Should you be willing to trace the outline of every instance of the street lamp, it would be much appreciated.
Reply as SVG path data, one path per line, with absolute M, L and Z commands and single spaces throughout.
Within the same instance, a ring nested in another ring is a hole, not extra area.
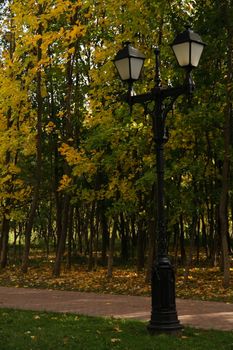
M 176 58 L 180 66 L 187 69 L 191 71 L 193 68 L 197 67 L 204 47 L 205 45 L 202 41 L 201 37 L 197 33 L 193 32 L 190 28 L 187 28 L 187 29 L 176 37 L 171 46 L 175 55 Z
M 198 34 L 187 28 L 185 31 L 177 36 L 171 46 L 178 62 L 180 66 L 186 69 L 186 78 L 183 85 L 175 87 L 167 86 L 162 85 L 160 75 L 159 49 L 155 49 L 156 64 L 155 69 L 155 86 L 148 93 L 132 96 L 131 91 L 133 82 L 139 79 L 143 66 L 145 56 L 131 46 L 130 42 L 126 42 L 124 47 L 117 54 L 114 60 L 115 65 L 122 80 L 127 82 L 129 86 L 129 91 L 126 100 L 132 109 L 133 104 L 139 103 L 145 106 L 149 102 L 154 102 L 154 106 L 151 112 L 153 125 L 153 132 L 156 149 L 157 196 L 157 250 L 156 259 L 153 264 L 152 271 L 151 287 L 152 299 L 152 309 L 150 322 L 147 328 L 152 333 L 169 333 L 178 332 L 182 327 L 177 315 L 175 297 L 175 276 L 173 267 L 168 257 L 168 242 L 165 215 L 164 184 L 164 145 L 167 140 L 167 136 L 165 124 L 167 114 L 172 108 L 175 101 L 180 95 L 193 93 L 194 85 L 191 76 L 191 69 L 197 67 L 204 47 L 205 45 Z
M 117 69 L 119 73 L 120 77 L 122 81 L 126 81 L 132 83 L 140 78 L 141 73 L 143 66 L 145 58 L 145 55 L 141 53 L 138 49 L 135 48 L 130 45 L 130 42 L 125 42 L 124 45 L 123 49 L 118 52 L 114 60 Z

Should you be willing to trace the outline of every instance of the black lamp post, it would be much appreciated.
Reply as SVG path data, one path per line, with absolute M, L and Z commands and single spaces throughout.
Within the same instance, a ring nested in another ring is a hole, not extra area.
M 152 112 L 153 132 L 156 149 L 157 194 L 157 250 L 156 259 L 153 264 L 151 285 L 152 295 L 152 306 L 151 319 L 147 328 L 152 333 L 158 333 L 162 332 L 169 333 L 179 331 L 182 327 L 177 316 L 175 297 L 175 277 L 173 267 L 168 257 L 168 244 L 165 215 L 164 184 L 164 145 L 167 140 L 167 136 L 165 124 L 167 114 L 172 108 L 174 102 L 180 95 L 193 93 L 194 85 L 191 76 L 191 70 L 198 65 L 205 44 L 201 40 L 200 36 L 189 28 L 177 36 L 171 46 L 178 62 L 180 66 L 186 69 L 186 78 L 184 84 L 177 87 L 163 86 L 161 82 L 160 73 L 159 48 L 155 49 L 156 62 L 155 71 L 155 85 L 153 89 L 147 93 L 135 96 L 131 96 L 131 91 L 133 82 L 139 79 L 143 66 L 145 56 L 136 49 L 131 46 L 129 42 L 126 42 L 124 48 L 117 53 L 114 62 L 122 81 L 126 81 L 129 85 L 128 95 L 126 100 L 132 108 L 134 104 L 139 103 L 145 106 L 147 102 L 154 102 L 154 106 Z

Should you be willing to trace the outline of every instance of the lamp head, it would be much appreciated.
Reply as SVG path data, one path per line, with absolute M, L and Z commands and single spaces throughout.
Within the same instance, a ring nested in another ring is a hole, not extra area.
M 181 33 L 176 37 L 171 45 L 172 48 L 177 60 L 179 65 L 184 68 L 191 70 L 196 67 L 197 67 L 205 45 L 206 45 L 202 40 L 199 34 L 195 33 L 193 30 L 188 27 L 185 31 Z
M 145 55 L 143 54 L 137 49 L 132 46 L 130 42 L 125 42 L 123 47 L 116 55 L 113 61 L 116 67 L 122 81 L 125 81 L 131 83 L 139 79 L 143 66 L 145 58 Z

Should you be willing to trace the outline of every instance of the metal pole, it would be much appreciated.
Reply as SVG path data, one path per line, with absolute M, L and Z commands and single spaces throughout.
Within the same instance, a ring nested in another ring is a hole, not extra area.
M 157 253 L 156 259 L 153 265 L 152 272 L 151 290 L 152 294 L 152 306 L 151 319 L 148 328 L 150 333 L 156 333 L 165 332 L 169 333 L 181 331 L 182 327 L 178 319 L 177 315 L 175 299 L 175 274 L 167 253 L 167 244 L 168 244 L 165 214 L 164 183 L 164 145 L 167 139 L 166 137 L 165 120 L 162 98 L 157 97 L 155 101 L 156 104 L 153 116 L 153 129 L 156 148 L 156 162 L 157 184 Z M 160 84 L 159 62 L 158 57 L 160 51 L 156 50 L 156 75 L 155 80 Z

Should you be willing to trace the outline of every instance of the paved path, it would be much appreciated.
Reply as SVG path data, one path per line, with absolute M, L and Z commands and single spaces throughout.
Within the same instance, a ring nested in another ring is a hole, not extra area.
M 95 316 L 106 316 L 119 318 L 145 320 L 149 320 L 150 314 L 150 298 L 146 297 L 102 294 L 86 293 L 67 291 L 42 290 L 36 289 L 16 288 L 0 287 L 0 308 L 12 308 L 47 311 L 76 313 L 81 314 Z M 233 331 L 233 304 L 177 299 L 177 308 L 180 321 L 184 325 L 189 325 L 200 328 L 207 329 L 214 329 L 229 330 Z

